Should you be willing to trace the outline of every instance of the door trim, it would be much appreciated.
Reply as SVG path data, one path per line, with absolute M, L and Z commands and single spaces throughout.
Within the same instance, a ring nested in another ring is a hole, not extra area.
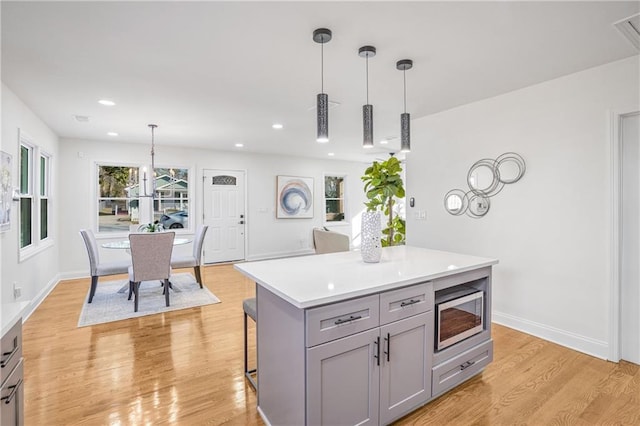
M 205 209 L 204 202 L 207 185 L 205 185 L 205 181 L 207 172 L 221 173 L 230 172 L 242 173 L 244 176 L 243 182 L 244 188 L 243 187 L 244 196 L 243 203 L 245 219 L 244 238 L 244 255 L 242 261 L 246 261 L 248 257 L 247 253 L 248 251 L 248 241 L 249 227 L 247 226 L 248 212 L 247 204 L 248 196 L 247 190 L 248 174 L 247 169 L 230 169 L 208 168 L 202 168 L 202 202 L 201 219 L 204 224 L 204 215 Z M 210 266 L 216 263 L 208 263 Z M 206 265 L 207 263 L 202 262 Z
M 620 362 L 620 347 L 621 343 L 620 336 L 621 329 L 620 324 L 620 312 L 621 302 L 620 298 L 621 288 L 621 215 L 622 211 L 621 207 L 622 199 L 621 174 L 622 137 L 621 124 L 623 119 L 640 113 L 636 106 L 611 111 L 609 120 L 610 128 L 611 178 L 610 221 L 611 225 L 610 232 L 610 315 L 609 340 L 609 361 Z

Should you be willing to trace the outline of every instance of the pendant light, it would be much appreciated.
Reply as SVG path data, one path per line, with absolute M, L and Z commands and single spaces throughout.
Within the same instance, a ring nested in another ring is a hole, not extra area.
M 324 84 L 323 63 L 323 48 L 324 44 L 330 41 L 332 37 L 332 33 L 329 29 L 323 28 L 318 28 L 313 33 L 313 40 L 321 45 L 321 92 L 317 96 L 317 142 L 324 143 L 329 142 L 328 133 L 328 95 L 324 91 L 323 82 Z
M 396 67 L 399 70 L 403 71 L 403 75 L 404 111 L 401 115 L 401 152 L 410 152 L 410 114 L 406 112 L 406 70 L 411 69 L 413 65 L 413 61 L 409 59 L 404 59 L 397 62 Z
M 364 46 L 359 49 L 359 56 L 366 58 L 366 105 L 363 105 L 363 148 L 371 148 L 374 146 L 373 137 L 373 106 L 369 104 L 368 89 L 368 59 L 375 56 L 376 52 L 376 48 L 372 46 Z

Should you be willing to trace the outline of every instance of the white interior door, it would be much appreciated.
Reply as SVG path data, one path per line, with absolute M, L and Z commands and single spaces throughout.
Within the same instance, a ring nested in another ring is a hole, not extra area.
M 243 171 L 218 170 L 204 170 L 204 194 L 203 223 L 209 226 L 204 243 L 204 263 L 214 263 L 244 260 L 245 256 L 245 175 Z
M 621 256 L 621 264 L 620 277 L 621 281 L 620 298 L 620 358 L 640 365 L 640 114 L 623 116 L 621 125 L 622 143 L 622 153 L 621 157 L 622 175 Z

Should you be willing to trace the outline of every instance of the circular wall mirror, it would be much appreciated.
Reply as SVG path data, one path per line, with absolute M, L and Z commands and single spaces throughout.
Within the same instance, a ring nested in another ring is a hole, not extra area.
M 482 159 L 472 165 L 468 172 L 467 181 L 469 187 L 474 194 L 481 195 L 487 197 L 497 194 L 502 188 L 502 183 L 499 176 L 496 161 L 491 159 Z
M 468 205 L 468 199 L 467 194 L 463 191 L 459 189 L 455 189 L 450 191 L 445 195 L 444 199 L 444 203 L 446 211 L 451 214 L 456 216 L 464 214 L 467 209 Z
M 468 193 L 468 200 L 469 198 L 468 204 L 467 215 L 473 218 L 478 218 L 482 217 L 488 213 L 490 206 L 490 201 L 489 197 L 473 193 Z
M 509 152 L 501 155 L 496 160 L 497 167 L 500 181 L 503 183 L 508 184 L 514 183 L 521 179 L 525 171 L 525 163 L 522 157 L 518 154 Z

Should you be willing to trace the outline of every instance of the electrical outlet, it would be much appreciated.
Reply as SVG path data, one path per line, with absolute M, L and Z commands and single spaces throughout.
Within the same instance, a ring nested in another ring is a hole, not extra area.
M 21 287 L 16 286 L 19 284 L 16 282 L 13 283 L 13 288 L 14 300 L 16 300 L 20 298 L 21 296 L 21 291 L 22 291 Z

